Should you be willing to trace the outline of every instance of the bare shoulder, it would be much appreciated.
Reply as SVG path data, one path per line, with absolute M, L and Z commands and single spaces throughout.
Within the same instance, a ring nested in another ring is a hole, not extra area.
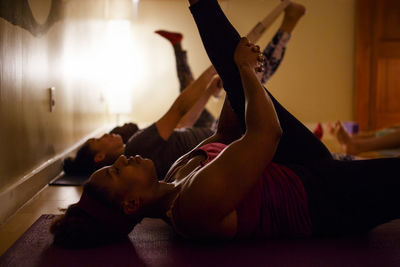
M 185 227 L 187 232 L 200 236 L 221 237 L 227 238 L 235 236 L 237 229 L 237 219 L 236 208 L 259 180 L 266 163 L 271 161 L 264 157 L 262 161 L 256 158 L 255 154 L 247 145 L 247 138 L 243 138 L 232 143 L 222 150 L 216 158 L 208 164 L 202 168 L 197 170 L 190 179 L 186 181 L 182 189 L 179 201 L 179 210 L 182 223 Z
M 169 182 L 178 181 L 185 179 L 197 168 L 200 166 L 201 162 L 202 162 L 206 159 L 206 155 L 200 151 L 193 151 L 189 153 L 184 155 L 180 158 L 172 165 L 167 174 L 166 177 L 165 181 Z

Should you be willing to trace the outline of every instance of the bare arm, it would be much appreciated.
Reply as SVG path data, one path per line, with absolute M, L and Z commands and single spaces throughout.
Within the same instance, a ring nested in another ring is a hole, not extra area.
M 172 132 L 177 126 L 178 124 L 185 115 L 196 103 L 203 93 L 207 85 L 211 79 L 216 73 L 213 67 L 210 67 L 202 73 L 200 77 L 187 87 L 178 97 L 167 112 L 156 122 L 156 126 L 160 135 L 164 140 L 168 139 Z
M 217 235 L 220 225 L 225 218 L 232 213 L 240 202 L 259 180 L 262 173 L 274 156 L 282 131 L 272 102 L 257 78 L 254 68 L 258 66 L 257 60 L 258 54 L 253 52 L 253 46 L 247 46 L 247 38 L 240 41 L 235 53 L 235 61 L 240 71 L 246 99 L 246 111 L 245 116 L 247 129 L 243 137 L 232 143 L 212 162 L 197 173 L 191 183 L 185 190 L 182 196 L 182 208 L 188 213 L 186 218 L 193 229 L 200 230 L 199 235 Z
M 211 80 L 203 91 L 203 93 L 199 98 L 195 104 L 193 106 L 182 118 L 178 124 L 177 128 L 189 127 L 193 126 L 200 116 L 206 105 L 210 97 L 218 90 L 222 87 L 222 83 L 219 77 L 216 76 Z
M 240 123 L 236 115 L 232 109 L 227 98 L 225 98 L 224 103 L 220 116 L 216 133 L 201 142 L 193 149 L 186 154 L 181 157 L 181 159 L 185 158 L 195 150 L 196 150 L 200 147 L 210 143 L 214 143 L 216 142 L 225 144 L 229 144 L 238 139 L 242 136 L 241 127 Z

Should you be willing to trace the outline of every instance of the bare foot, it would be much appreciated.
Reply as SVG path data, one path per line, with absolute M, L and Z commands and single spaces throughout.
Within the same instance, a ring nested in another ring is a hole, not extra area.
M 298 3 L 292 2 L 285 8 L 285 17 L 288 19 L 296 21 L 298 20 L 305 14 L 306 10 L 305 6 L 302 5 Z
M 357 151 L 357 146 L 352 137 L 344 128 L 341 122 L 337 121 L 333 127 L 332 126 L 328 127 L 329 132 L 335 136 L 346 154 L 355 155 L 359 153 L 358 149 Z
M 291 2 L 285 9 L 284 14 L 284 18 L 282 24 L 280 28 L 281 30 L 290 34 L 292 32 L 300 18 L 305 14 L 306 8 L 302 5 L 297 3 Z

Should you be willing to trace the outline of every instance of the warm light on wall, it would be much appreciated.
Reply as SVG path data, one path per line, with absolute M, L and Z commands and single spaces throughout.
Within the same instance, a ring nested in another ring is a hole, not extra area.
M 139 13 L 139 1 L 141 0 L 132 0 L 134 13 L 134 17 L 137 18 Z
M 97 33 L 96 42 L 87 43 L 66 39 L 63 59 L 64 65 L 64 73 L 72 83 L 75 81 L 83 81 L 89 85 L 99 89 L 103 92 L 110 113 L 130 113 L 132 109 L 132 97 L 134 90 L 139 91 L 143 84 L 143 81 L 149 77 L 145 72 L 147 68 L 146 61 L 143 54 L 143 45 L 140 38 L 133 40 L 133 31 L 131 21 L 127 20 L 110 20 L 102 26 L 95 24 L 100 22 L 94 22 L 93 28 L 101 28 L 104 30 Z
M 102 77 L 105 88 L 105 95 L 109 105 L 109 111 L 112 113 L 127 113 L 131 112 L 131 106 L 133 83 L 134 58 L 133 43 L 131 36 L 131 23 L 127 20 L 112 20 L 107 23 L 106 37 L 100 56 L 103 55 L 104 63 L 104 76 Z

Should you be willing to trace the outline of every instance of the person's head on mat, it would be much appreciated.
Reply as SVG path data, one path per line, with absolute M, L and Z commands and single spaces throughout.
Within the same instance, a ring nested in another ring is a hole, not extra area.
M 91 181 L 86 183 L 83 188 L 81 199 L 78 203 L 69 206 L 64 215 L 52 223 L 50 230 L 54 237 L 54 244 L 69 248 L 83 248 L 103 245 L 124 239 L 136 223 L 133 217 L 129 217 L 124 214 L 121 204 L 121 195 L 118 189 L 105 186 L 101 180 L 91 179 Z
M 216 0 L 192 0 L 191 10 L 207 52 L 222 80 L 227 94 L 221 113 L 216 133 L 202 142 L 194 149 L 176 161 L 169 170 L 164 180 L 159 181 L 152 161 L 139 156 L 131 157 L 120 156 L 114 164 L 103 168 L 92 174 L 78 203 L 74 204 L 51 225 L 55 244 L 73 247 L 94 245 L 127 236 L 136 224 L 146 217 L 163 219 L 182 237 L 193 239 L 288 238 L 297 238 L 315 236 L 333 236 L 366 232 L 376 226 L 400 217 L 399 201 L 400 181 L 397 175 L 400 158 L 395 158 L 361 161 L 336 161 L 321 141 L 279 103 L 262 85 L 257 77 L 257 73 L 262 71 L 264 59 L 258 46 L 253 45 L 239 35 L 225 16 Z M 287 5 L 289 1 L 284 1 L 278 6 Z
M 64 171 L 68 174 L 89 175 L 100 168 L 113 163 L 118 157 L 124 153 L 125 145 L 122 138 L 119 134 L 105 134 L 98 138 L 92 138 L 86 141 L 79 149 L 76 154 L 75 158 L 69 157 L 64 160 Z
M 108 133 L 96 138 L 89 138 L 78 150 L 75 157 L 68 157 L 64 159 L 63 168 L 65 173 L 71 175 L 83 175 L 88 176 L 100 168 L 111 164 L 124 152 L 125 144 L 131 136 L 135 134 L 139 129 L 137 124 L 130 122 L 114 128 Z
M 67 247 L 86 247 L 118 240 L 125 237 L 142 218 L 144 214 L 153 209 L 152 204 L 155 196 L 154 193 L 158 191 L 159 184 L 153 162 L 148 159 L 144 159 L 139 156 L 127 158 L 122 154 L 112 166 L 105 167 L 95 172 L 84 186 L 82 195 L 79 202 L 68 207 L 66 214 L 52 224 L 51 231 L 55 235 L 54 243 Z

